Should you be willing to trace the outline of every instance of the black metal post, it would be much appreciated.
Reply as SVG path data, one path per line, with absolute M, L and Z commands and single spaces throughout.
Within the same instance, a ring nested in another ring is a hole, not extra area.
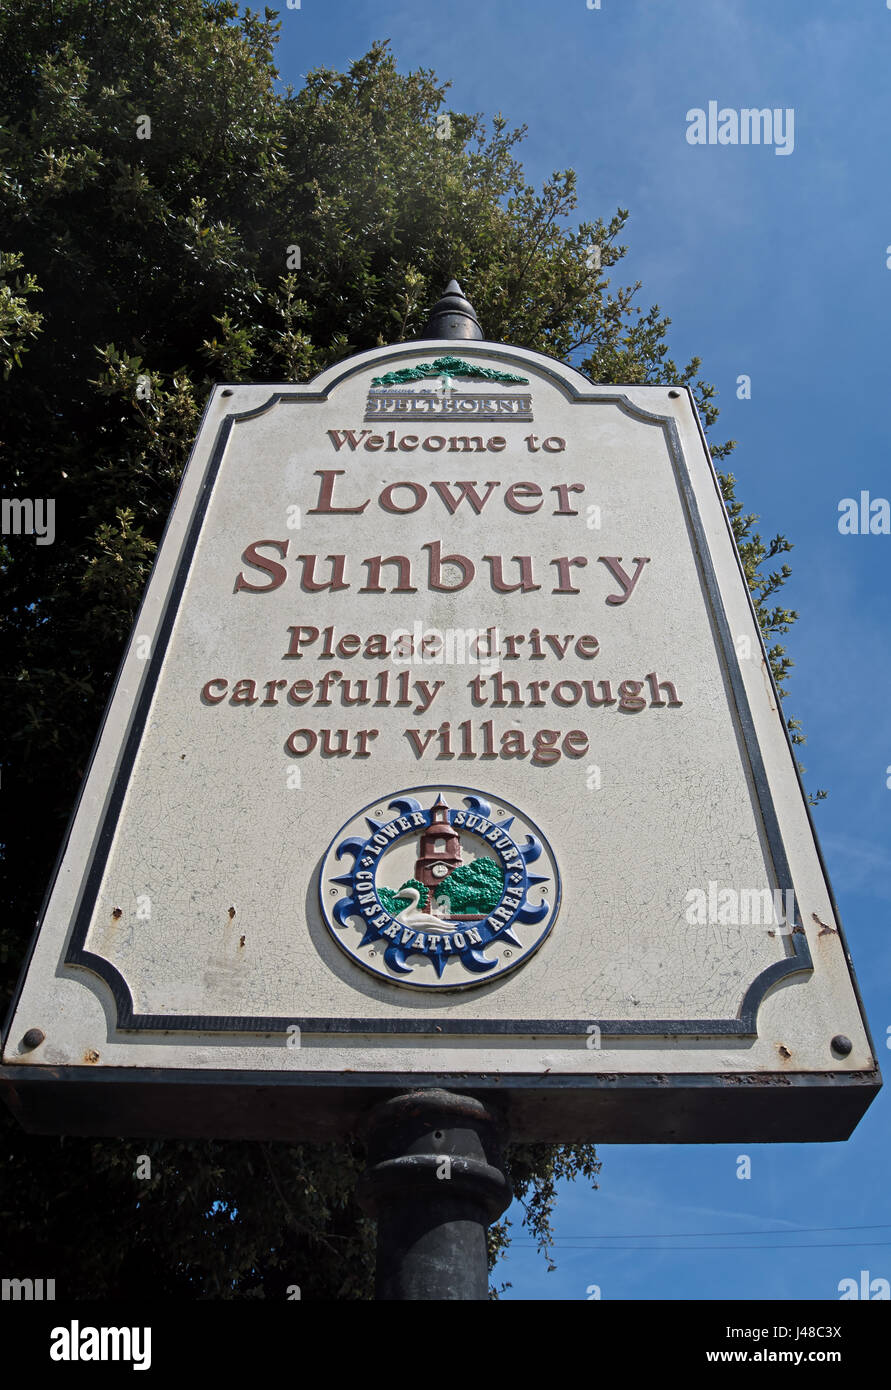
M 358 1195 L 362 1207 L 377 1219 L 376 1300 L 381 1301 L 406 1300 L 486 1300 L 488 1293 L 486 1229 L 508 1206 L 513 1194 L 503 1166 L 504 1124 L 498 1113 L 477 1099 L 438 1089 L 405 1093 L 375 1106 L 367 1121 L 368 1166 L 359 1182 Z

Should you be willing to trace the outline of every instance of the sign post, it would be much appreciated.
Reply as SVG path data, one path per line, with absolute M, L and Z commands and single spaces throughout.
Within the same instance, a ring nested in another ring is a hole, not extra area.
M 376 1299 L 380 1301 L 433 1300 L 487 1300 L 488 1293 L 487 1227 L 508 1208 L 512 1193 L 504 1168 L 505 1125 L 497 1109 L 474 1098 L 438 1088 L 405 1093 L 376 1105 L 367 1120 L 368 1166 L 359 1185 L 359 1201 L 377 1221 Z
M 25 1127 L 46 1132 L 325 1140 L 370 1124 L 370 1165 L 362 1190 L 391 1250 L 415 1248 L 425 1274 L 395 1255 L 382 1256 L 381 1297 L 438 1296 L 411 1289 L 484 1289 L 484 1274 L 450 1282 L 445 1248 L 484 1250 L 485 1225 L 508 1201 L 496 1134 L 529 1141 L 677 1142 L 842 1140 L 847 1137 L 882 1084 L 848 953 L 716 476 L 689 391 L 665 386 L 595 386 L 574 369 L 534 351 L 488 341 L 454 281 L 420 340 L 359 353 L 305 384 L 217 386 L 205 412 L 59 860 L 5 1033 L 1 1083 Z M 429 1177 L 437 1158 L 451 1158 L 452 1178 Z

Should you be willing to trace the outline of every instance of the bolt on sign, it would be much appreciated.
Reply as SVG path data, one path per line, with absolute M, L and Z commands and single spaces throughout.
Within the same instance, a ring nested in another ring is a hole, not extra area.
M 420 1084 L 500 1098 L 515 1137 L 612 1142 L 845 1139 L 880 1086 L 878 1068 L 758 627 L 690 392 L 659 386 L 595 386 L 575 370 L 536 352 L 479 340 L 448 345 L 431 338 L 358 354 L 303 385 L 216 387 L 180 488 L 59 861 L 5 1036 L 2 1082 L 24 1125 L 42 1131 L 323 1138 L 353 1126 L 375 1100 Z

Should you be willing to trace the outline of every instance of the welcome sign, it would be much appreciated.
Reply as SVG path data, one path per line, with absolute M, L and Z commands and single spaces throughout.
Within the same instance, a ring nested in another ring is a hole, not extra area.
M 501 1097 L 516 1137 L 613 1140 L 845 1138 L 881 1083 L 848 957 L 720 493 L 689 393 L 667 387 L 599 387 L 547 356 L 499 344 L 429 340 L 360 353 L 305 385 L 217 387 L 205 413 L 59 863 L 5 1039 L 3 1076 L 8 1098 L 29 1127 L 72 1131 L 323 1137 L 353 1124 L 376 1098 L 422 1083 Z

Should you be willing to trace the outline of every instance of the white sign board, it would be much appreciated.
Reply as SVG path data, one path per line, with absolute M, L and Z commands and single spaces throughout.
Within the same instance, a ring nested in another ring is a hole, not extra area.
M 358 354 L 305 385 L 217 387 L 210 400 L 107 713 L 7 1030 L 2 1072 L 11 1103 L 33 1128 L 185 1133 L 322 1135 L 352 1124 L 371 1101 L 418 1083 L 502 1095 L 515 1134 L 536 1138 L 671 1139 L 845 1138 L 879 1085 L 876 1061 L 719 489 L 689 393 L 662 386 L 600 387 L 549 357 L 501 344 L 425 341 Z

